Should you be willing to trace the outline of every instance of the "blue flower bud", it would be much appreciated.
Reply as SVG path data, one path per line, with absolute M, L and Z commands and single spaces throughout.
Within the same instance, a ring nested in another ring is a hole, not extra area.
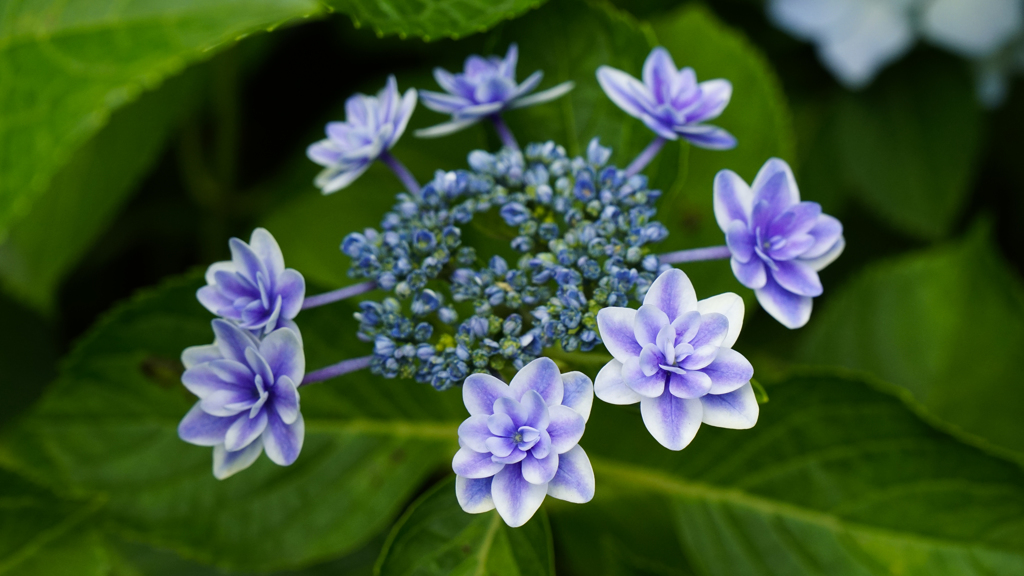
M 390 272 L 383 272 L 377 279 L 377 283 L 380 288 L 386 291 L 392 290 L 395 286 L 397 282 L 396 278 L 394 274 Z
M 511 248 L 519 252 L 526 253 L 533 249 L 534 245 L 532 238 L 525 236 L 518 236 L 511 241 Z
M 507 273 L 508 269 L 508 263 L 501 257 L 496 255 L 491 258 L 489 262 L 489 267 L 494 274 L 499 276 L 503 276 Z
M 642 265 L 643 269 L 649 272 L 656 272 L 658 268 L 659 262 L 659 257 L 653 254 L 649 254 L 643 258 Z
M 500 215 L 509 226 L 517 226 L 527 220 L 530 216 L 530 212 L 521 204 L 517 202 L 511 202 L 503 206 L 500 211 Z
M 453 308 L 449 307 L 443 307 L 438 310 L 438 315 L 441 322 L 447 324 L 454 324 L 458 319 L 458 314 Z
M 593 137 L 589 143 L 587 149 L 587 159 L 588 163 L 596 167 L 604 166 L 608 161 L 612 152 L 610 148 L 600 146 L 598 137 Z
M 414 338 L 419 341 L 423 342 L 429 340 L 433 332 L 433 326 L 425 322 L 420 322 L 416 327 L 414 333 Z
M 395 344 L 391 339 L 383 335 L 378 335 L 374 341 L 374 354 L 384 357 L 389 357 L 395 352 Z

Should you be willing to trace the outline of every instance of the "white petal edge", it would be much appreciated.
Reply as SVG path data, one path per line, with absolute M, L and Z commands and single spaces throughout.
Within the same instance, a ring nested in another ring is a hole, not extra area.
M 701 398 L 703 409 L 702 421 L 705 424 L 717 427 L 733 429 L 750 429 L 756 424 L 759 414 L 759 406 L 751 384 L 748 382 L 736 390 L 727 394 L 719 395 L 707 395 Z
M 730 349 L 735 343 L 740 333 L 743 324 L 745 309 L 744 301 L 739 295 L 729 292 L 706 298 L 698 302 L 697 307 L 699 313 L 703 314 L 716 313 L 724 315 L 729 323 L 728 332 L 721 346 Z
M 604 402 L 617 405 L 631 405 L 642 401 L 643 397 L 627 386 L 621 377 L 622 363 L 617 360 L 613 359 L 601 369 L 596 378 L 594 388 L 594 394 Z

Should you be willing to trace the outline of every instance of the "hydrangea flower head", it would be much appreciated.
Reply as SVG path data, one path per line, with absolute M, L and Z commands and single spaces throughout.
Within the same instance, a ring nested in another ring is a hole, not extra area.
M 307 150 L 307 155 L 312 161 L 326 168 L 315 178 L 315 184 L 326 194 L 340 190 L 348 186 L 366 171 L 372 163 L 383 155 L 395 145 L 404 132 L 417 102 L 417 93 L 413 88 L 400 95 L 395 77 L 390 75 L 385 86 L 375 97 L 357 93 L 346 100 L 346 120 L 342 122 L 331 122 L 326 125 L 327 138 L 310 145 Z
M 507 109 L 520 108 L 549 101 L 565 94 L 573 88 L 574 82 L 565 82 L 547 90 L 530 95 L 538 86 L 543 76 L 543 71 L 536 71 L 521 83 L 516 83 L 516 69 L 518 58 L 518 46 L 512 43 L 503 59 L 493 56 L 486 58 L 476 55 L 467 58 L 463 72 L 454 74 L 438 67 L 434 71 L 435 80 L 446 91 L 443 93 L 421 90 L 420 95 L 424 105 L 432 110 L 453 116 L 451 121 L 428 129 L 417 131 L 417 135 L 423 137 L 441 136 L 454 132 Z
M 305 297 L 305 285 L 303 276 L 294 269 L 285 268 L 282 252 L 274 237 L 265 229 L 257 228 L 252 234 L 248 244 L 237 238 L 232 238 L 229 242 L 232 260 L 213 263 L 206 271 L 207 286 L 198 290 L 197 299 L 212 313 L 235 322 L 241 327 L 258 332 L 269 333 L 282 325 L 294 326 L 290 321 L 299 313 Z
M 724 233 L 732 256 L 731 263 L 735 275 L 742 284 L 754 290 L 761 307 L 788 328 L 800 328 L 809 320 L 812 308 L 812 298 L 820 295 L 823 290 L 817 272 L 836 259 L 845 247 L 841 224 L 836 218 L 823 214 L 820 205 L 814 202 L 801 202 L 798 189 L 790 167 L 785 161 L 774 158 L 767 161 L 756 176 L 752 186 L 748 186 L 735 172 L 724 170 L 718 173 L 714 181 L 714 209 L 717 222 Z
M 713 149 L 729 149 L 736 146 L 736 139 L 724 129 L 701 123 L 718 117 L 728 105 L 732 92 L 732 84 L 723 78 L 698 83 L 693 68 L 677 69 L 671 56 L 665 48 L 657 47 L 648 55 L 643 68 L 643 82 L 618 69 L 602 65 L 597 72 L 597 78 L 602 88 L 611 100 L 630 115 L 639 119 L 660 137 L 675 140 L 681 137 L 698 147 Z
M 179 423 L 178 434 L 183 441 L 202 446 L 213 446 L 213 473 L 216 478 L 224 479 L 250 466 L 264 450 L 274 463 L 285 466 L 294 462 L 300 453 L 304 437 L 304 422 L 300 411 L 298 387 L 304 377 L 305 362 L 301 338 L 293 328 L 279 328 L 261 340 L 230 323 L 219 319 L 213 321 L 215 344 L 187 348 L 180 357 L 186 369 L 181 382 L 200 399 Z
M 462 397 L 471 416 L 458 428 L 460 448 L 453 461 L 453 468 L 457 476 L 456 490 L 459 503 L 467 513 L 480 513 L 495 509 L 509 526 L 517 527 L 526 523 L 539 508 L 546 495 L 576 503 L 588 502 L 594 495 L 596 480 L 588 457 L 578 443 L 583 434 L 593 401 L 593 387 L 589 378 L 578 372 L 560 374 L 557 365 L 549 358 L 537 358 L 519 371 L 509 384 L 486 374 L 473 374 L 466 379 Z
M 595 383 L 595 395 L 612 404 L 640 404 L 643 421 L 654 438 L 668 449 L 681 450 L 690 443 L 702 422 L 714 426 L 737 429 L 751 428 L 757 421 L 758 407 L 750 381 L 754 370 L 747 359 L 731 348 L 739 335 L 743 318 L 743 301 L 737 294 L 727 293 L 698 301 L 690 280 L 680 269 L 670 269 L 661 274 L 651 286 L 639 310 L 614 307 L 601 309 L 597 318 L 600 334 L 613 359 L 601 369 Z

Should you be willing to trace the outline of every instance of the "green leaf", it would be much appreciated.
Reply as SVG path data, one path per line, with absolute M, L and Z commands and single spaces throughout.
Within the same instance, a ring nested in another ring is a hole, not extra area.
M 519 528 L 509 528 L 495 511 L 482 514 L 468 514 L 462 510 L 456 499 L 454 477 L 441 482 L 415 502 L 393 529 L 381 553 L 375 572 L 379 576 L 477 575 L 510 576 L 554 575 L 551 533 L 545 513 L 541 510 L 526 524 Z
M 489 29 L 503 20 L 515 18 L 533 8 L 540 6 L 544 0 L 328 0 L 328 5 L 341 12 L 349 14 L 356 26 L 368 25 L 380 36 L 396 34 L 403 38 L 410 36 L 417 36 L 427 40 L 443 38 L 457 38 Z
M 712 188 L 713 178 L 721 169 L 731 169 L 750 183 L 764 162 L 774 156 L 793 162 L 795 148 L 792 121 L 781 86 L 765 56 L 741 33 L 723 24 L 707 8 L 691 5 L 659 18 L 652 23 L 658 42 L 672 54 L 677 66 L 694 68 L 699 81 L 721 78 L 729 80 L 733 86 L 733 97 L 720 118 L 707 122 L 725 128 L 738 139 L 738 147 L 728 151 L 716 151 L 690 147 L 688 174 L 684 182 L 668 190 L 659 207 L 659 217 L 672 233 L 660 247 L 666 251 L 724 244 L 724 236 L 714 218 Z M 685 268 L 702 297 L 729 291 L 740 293 L 750 306 L 754 296 L 736 281 L 727 262 L 692 263 Z M 643 124 L 620 113 L 619 117 L 643 130 Z M 634 64 L 638 70 L 642 60 Z
M 956 223 L 971 187 L 976 158 L 981 142 L 982 112 L 976 103 L 971 80 L 959 62 L 914 60 L 885 74 L 867 91 L 861 94 L 843 94 L 838 103 L 834 130 L 830 131 L 829 146 L 837 147 L 846 183 L 866 205 L 891 225 L 908 234 L 927 239 L 944 237 Z
M 98 534 L 89 524 L 101 501 L 75 501 L 65 500 L 13 473 L 0 469 L 0 574 L 7 576 L 98 576 L 108 574 L 108 564 L 105 550 Z
M 826 303 L 805 334 L 798 357 L 804 362 L 833 364 L 867 372 L 904 387 L 934 415 L 985 444 L 1009 452 L 1024 463 L 1024 390 L 1021 386 L 1020 358 L 1024 345 L 1024 290 L 991 241 L 988 225 L 978 225 L 964 239 L 953 244 L 875 264 L 849 282 Z
M 582 443 L 593 461 L 598 487 L 594 501 L 584 506 L 548 507 L 557 536 L 568 530 L 579 530 L 578 545 L 613 539 L 644 558 L 649 566 L 669 565 L 684 573 L 687 565 L 700 575 L 823 574 L 926 574 L 930 575 L 1019 574 L 1024 570 L 1024 474 L 1020 467 L 962 443 L 926 424 L 895 396 L 855 379 L 820 374 L 798 377 L 767 387 L 773 401 L 761 407 L 760 419 L 754 429 L 739 431 L 702 427 L 692 444 L 681 454 L 667 453 L 650 438 L 635 410 L 596 403 Z M 673 526 L 681 549 L 628 544 L 643 537 L 632 534 L 639 526 Z
M 116 111 L 108 124 L 93 138 L 75 152 L 71 160 L 56 173 L 48 190 L 37 199 L 26 216 L 15 221 L 6 238 L 0 245 L 0 282 L 8 292 L 39 310 L 49 311 L 59 284 L 127 201 L 139 180 L 163 150 L 166 139 L 184 117 L 198 106 L 205 79 L 203 68 L 195 68 L 169 80 L 158 90 L 145 94 L 136 102 Z
M 110 1 L 75 0 L 55 3 L 41 0 L 8 3 L 0 20 L 0 169 L 0 236 L 9 228 L 49 186 L 59 168 L 71 159 L 72 153 L 107 123 L 112 112 L 196 61 L 210 56 L 219 48 L 246 34 L 272 27 L 284 21 L 317 13 L 320 7 L 312 0 L 145 0 L 128 4 Z
M 263 457 L 251 468 L 222 482 L 212 478 L 211 449 L 186 444 L 177 438 L 176 425 L 195 400 L 180 384 L 179 354 L 184 347 L 213 341 L 209 315 L 195 300 L 198 278 L 175 281 L 118 308 L 82 340 L 67 360 L 59 379 L 34 411 L 6 439 L 0 459 L 36 478 L 79 493 L 107 498 L 103 514 L 118 531 L 144 542 L 176 550 L 184 556 L 230 569 L 273 570 L 330 559 L 356 549 L 386 527 L 427 477 L 448 466 L 456 448 L 456 429 L 465 414 L 458 391 L 440 394 L 427 385 L 381 379 L 364 372 L 301 390 L 306 436 L 301 458 L 291 467 L 278 467 Z M 300 318 L 309 370 L 370 352 L 370 346 L 355 339 L 352 321 L 352 308 L 342 303 L 302 313 Z

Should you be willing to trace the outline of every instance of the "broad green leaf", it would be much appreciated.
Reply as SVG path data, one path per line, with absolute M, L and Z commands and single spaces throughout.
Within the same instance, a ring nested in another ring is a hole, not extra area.
M 398 34 L 401 38 L 416 36 L 428 40 L 443 38 L 457 38 L 489 29 L 503 20 L 514 18 L 542 4 L 546 0 L 327 0 L 328 5 L 337 10 L 348 14 L 357 26 L 369 25 L 379 36 Z
M 13 473 L 0 469 L 0 574 L 7 576 L 98 576 L 108 574 L 109 567 L 106 553 L 99 535 L 90 526 L 101 501 L 71 501 L 65 500 Z
M 127 200 L 141 177 L 163 150 L 166 139 L 182 119 L 199 105 L 205 78 L 203 68 L 195 68 L 168 81 L 158 90 L 145 94 L 136 102 L 116 111 L 106 126 L 93 138 L 75 152 L 71 160 L 56 173 L 48 190 L 38 198 L 26 216 L 15 221 L 6 238 L 0 245 L 0 282 L 8 292 L 39 310 L 48 311 L 60 282 L 103 231 Z
M 448 478 L 418 499 L 395 526 L 381 553 L 375 572 L 378 576 L 445 575 L 541 576 L 554 574 L 551 534 L 545 513 L 541 510 L 526 524 L 519 528 L 509 528 L 495 511 L 481 514 L 468 514 L 462 510 L 456 499 L 454 478 Z
M 720 117 L 707 123 L 724 127 L 738 139 L 738 147 L 728 151 L 716 151 L 690 147 L 688 176 L 669 191 L 659 207 L 659 216 L 672 233 L 662 246 L 666 251 L 724 244 L 724 236 L 714 218 L 712 188 L 713 178 L 721 169 L 732 169 L 749 183 L 766 160 L 774 156 L 794 162 L 794 140 L 792 123 L 784 94 L 773 70 L 764 55 L 739 32 L 720 22 L 708 9 L 698 6 L 688 6 L 652 21 L 658 43 L 670 51 L 678 67 L 693 67 L 699 81 L 721 78 L 729 80 L 733 86 L 733 95 L 729 105 Z M 749 306 L 753 302 L 752 293 L 736 282 L 727 261 L 689 264 L 684 269 L 692 279 L 701 297 L 732 291 L 742 294 Z M 639 120 L 625 119 L 640 129 L 646 130 Z
M 80 0 L 57 2 L 49 0 L 21 0 L 4 3 L 0 16 L 0 171 L 0 236 L 18 218 L 26 214 L 32 204 L 49 186 L 58 169 L 71 159 L 72 153 L 107 123 L 112 112 L 195 61 L 211 56 L 214 51 L 242 36 L 278 25 L 284 21 L 314 14 L 321 10 L 313 0 L 136 0 L 132 2 Z
M 981 141 L 982 113 L 975 101 L 971 80 L 959 63 L 944 59 L 940 61 L 913 60 L 884 74 L 869 90 L 861 94 L 845 94 L 839 99 L 834 129 L 829 132 L 830 146 L 837 148 L 846 182 L 860 200 L 891 225 L 905 233 L 927 239 L 945 236 L 956 223 L 971 187 L 976 158 Z
M 185 444 L 177 438 L 176 425 L 195 400 L 180 383 L 179 353 L 186 346 L 211 342 L 210 315 L 194 300 L 199 279 L 179 280 L 141 296 L 114 311 L 85 337 L 66 361 L 61 376 L 35 410 L 5 439 L 0 459 L 35 477 L 82 494 L 105 497 L 104 517 L 119 531 L 134 539 L 174 549 L 191 558 L 235 570 L 274 570 L 333 558 L 358 548 L 387 526 L 422 482 L 437 470 L 447 468 L 456 449 L 456 428 L 464 415 L 459 392 L 439 393 L 426 385 L 381 379 L 365 372 L 302 389 L 302 406 L 306 424 L 305 444 L 299 460 L 290 467 L 277 467 L 264 457 L 251 468 L 222 482 L 212 478 L 210 449 Z M 300 316 L 309 370 L 370 352 L 370 345 L 356 341 L 351 307 L 343 303 L 305 312 Z
M 808 363 L 834 364 L 868 372 L 905 388 L 935 416 L 993 447 L 1010 452 L 1024 463 L 1024 396 L 1019 362 L 1024 345 L 1024 291 L 1016 274 L 1004 262 L 989 237 L 988 225 L 979 225 L 959 242 L 872 265 L 831 297 L 804 336 L 799 358 Z
M 57 372 L 58 350 L 51 327 L 41 316 L 12 300 L 4 294 L 0 294 L 0 317 L 11 326 L 18 326 L 18 330 L 7 330 L 0 334 L 0 374 L 4 375 L 0 387 L 4 400 L 0 405 L 0 430 L 11 424 L 20 414 L 29 409 L 45 388 L 53 379 Z
M 1024 471 L 1018 466 L 962 443 L 922 421 L 896 397 L 855 379 L 809 374 L 767 387 L 772 401 L 762 406 L 759 422 L 753 429 L 740 431 L 702 427 L 693 443 L 679 454 L 663 450 L 645 433 L 638 411 L 597 403 L 582 442 L 594 465 L 598 488 L 594 501 L 586 506 L 549 506 L 556 537 L 569 530 L 580 531 L 576 545 L 613 540 L 648 566 L 670 566 L 683 575 L 688 565 L 699 575 L 822 575 L 923 574 L 931 575 L 1024 574 Z M 644 545 L 638 526 L 673 527 L 681 549 Z M 612 573 L 601 569 L 584 574 Z

